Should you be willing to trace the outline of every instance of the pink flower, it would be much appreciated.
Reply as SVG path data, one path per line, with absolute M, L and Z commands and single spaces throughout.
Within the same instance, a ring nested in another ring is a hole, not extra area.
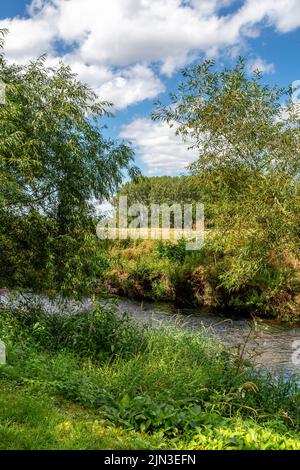
M 114 288 L 109 284 L 107 287 L 110 293 L 115 294 L 119 293 L 118 292 L 118 289 Z

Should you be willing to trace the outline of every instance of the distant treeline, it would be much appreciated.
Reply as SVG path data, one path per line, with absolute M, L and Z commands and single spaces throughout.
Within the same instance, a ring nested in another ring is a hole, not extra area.
M 127 196 L 128 207 L 134 204 L 139 203 L 143 204 L 150 209 L 152 204 L 167 205 L 170 207 L 175 204 L 180 204 L 183 210 L 184 205 L 189 204 L 193 205 L 193 223 L 196 219 L 196 203 L 205 203 L 205 188 L 202 183 L 204 178 L 199 175 L 184 175 L 182 176 L 161 176 L 153 177 L 139 176 L 127 183 L 118 191 L 113 200 L 113 205 L 117 208 L 119 196 Z M 172 225 L 175 213 L 171 213 L 171 225 Z
M 162 204 L 164 203 L 170 205 L 177 203 L 178 204 L 184 204 L 200 202 L 202 198 L 201 191 L 201 177 L 197 175 L 188 175 L 184 176 L 164 176 L 150 177 L 140 176 L 125 184 L 118 192 L 114 202 L 115 204 L 119 196 L 127 196 L 129 205 L 136 203 L 142 203 L 149 207 L 152 204 Z

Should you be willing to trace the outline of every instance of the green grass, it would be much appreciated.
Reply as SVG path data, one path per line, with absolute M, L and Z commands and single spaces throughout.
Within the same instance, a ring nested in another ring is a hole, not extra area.
M 100 319 L 91 321 L 91 317 L 83 312 L 73 315 L 62 312 L 60 319 L 45 316 L 42 311 L 11 310 L 3 309 L 0 318 L 0 335 L 8 345 L 8 364 L 0 367 L 0 449 L 74 449 L 171 449 L 300 449 L 300 392 L 295 382 L 259 375 L 251 365 L 228 353 L 219 345 L 213 343 L 204 331 L 197 334 L 174 327 L 137 333 L 136 326 L 125 320 L 120 323 L 106 310 L 96 313 Z M 99 333 L 99 342 L 96 329 L 101 327 L 111 332 L 111 345 L 120 346 L 116 355 L 114 346 L 108 355 L 107 340 Z M 94 326 L 85 344 L 82 340 L 88 333 L 87 325 Z M 121 343 L 112 335 L 117 325 Z M 132 348 L 138 333 L 138 348 Z M 55 332 L 54 325 L 59 326 L 59 331 Z
M 130 431 L 115 426 L 103 419 L 96 413 L 81 406 L 46 394 L 32 394 L 32 390 L 24 386 L 16 386 L 13 382 L 1 379 L 0 384 L 0 449 L 10 450 L 65 449 L 90 449 L 94 450 L 101 449 L 154 449 L 161 446 L 160 438 Z
M 24 386 L 18 386 L 14 383 L 1 379 L 0 384 L 0 450 L 73 449 L 89 449 L 93 450 L 102 449 L 128 450 L 151 449 L 285 449 L 300 449 L 300 439 L 296 433 L 276 431 L 272 426 L 261 426 L 251 420 L 234 419 L 225 419 L 214 426 L 208 425 L 190 439 L 165 439 L 162 433 L 150 434 L 138 432 L 115 426 L 107 420 L 101 419 L 101 414 L 66 400 L 45 394 L 33 394 L 31 389 Z

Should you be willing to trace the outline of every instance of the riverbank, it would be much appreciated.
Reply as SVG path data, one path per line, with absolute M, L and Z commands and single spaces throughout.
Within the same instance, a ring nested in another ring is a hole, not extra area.
M 220 342 L 228 349 L 237 351 L 243 349 L 243 353 L 246 358 L 253 361 L 256 367 L 262 369 L 266 368 L 276 373 L 287 375 L 297 375 L 300 384 L 300 368 L 299 359 L 296 353 L 296 343 L 300 338 L 300 327 L 299 323 L 291 325 L 274 320 L 263 320 L 258 318 L 248 319 L 241 317 L 232 318 L 224 314 L 219 316 L 215 313 L 203 312 L 201 308 L 188 308 L 180 309 L 169 303 L 147 302 L 125 298 L 115 297 L 115 308 L 120 313 L 126 311 L 132 319 L 143 324 L 147 324 L 154 328 L 166 325 L 175 325 L 181 329 L 189 329 L 197 333 L 204 331 L 213 341 Z
M 106 448 L 112 445 L 108 433 L 116 437 L 117 443 L 114 448 L 128 448 L 273 449 L 300 448 L 299 432 L 300 426 L 300 392 L 295 383 L 267 375 L 263 377 L 240 355 L 231 354 L 207 336 L 204 331 L 194 332 L 170 325 L 154 330 L 137 325 L 127 318 L 116 318 L 114 312 L 99 306 L 92 312 L 84 310 L 73 314 L 62 312 L 58 315 L 49 315 L 42 311 L 32 311 L 28 306 L 12 311 L 2 308 L 0 334 L 7 344 L 8 364 L 0 367 L 0 379 L 2 387 L 2 404 L 6 396 L 9 404 L 15 396 L 17 406 L 2 406 L 0 442 L 1 448 L 7 448 L 8 436 L 18 448 L 54 448 L 73 445 L 82 448 Z M 50 426 L 53 418 L 56 424 L 50 437 L 46 435 L 43 443 L 38 437 L 40 428 L 34 429 L 34 420 L 46 420 L 48 409 Z M 65 442 L 58 442 L 60 428 L 65 436 Z M 83 438 L 83 429 L 90 431 L 90 440 Z M 37 403 L 49 403 L 44 412 Z
M 116 295 L 107 297 L 96 298 L 95 302 L 104 307 L 112 308 L 120 319 L 125 314 L 138 324 L 147 326 L 154 329 L 167 326 L 174 326 L 180 330 L 187 329 L 196 333 L 203 332 L 214 341 L 222 344 L 230 351 L 243 350 L 244 357 L 254 362 L 257 368 L 270 370 L 276 374 L 291 375 L 297 375 L 300 384 L 300 369 L 298 349 L 300 334 L 300 324 L 296 323 L 292 325 L 275 320 L 271 320 L 256 318 L 246 319 L 241 316 L 232 317 L 227 315 L 204 311 L 201 307 L 187 308 L 176 308 L 172 303 L 139 301 Z M 62 310 L 75 311 L 94 308 L 94 303 L 87 298 L 80 301 L 68 300 L 59 298 L 51 299 L 44 295 L 36 295 L 30 292 L 24 293 L 5 290 L 2 294 L 0 289 L 0 301 L 5 305 L 17 306 L 25 304 L 37 305 L 52 315 L 58 313 Z
M 102 293 L 104 286 L 113 293 L 139 300 L 169 302 L 180 308 L 198 307 L 205 311 L 247 318 L 254 316 L 265 319 L 274 319 L 292 324 L 300 321 L 300 303 L 299 264 L 297 260 L 283 253 L 281 259 L 271 259 L 264 267 L 259 267 L 252 273 L 253 266 L 251 260 L 245 261 L 240 271 L 233 253 L 217 243 L 220 238 L 213 232 L 209 232 L 206 236 L 204 247 L 199 251 L 186 251 L 186 242 L 182 239 L 176 242 L 166 241 L 141 240 L 105 241 L 103 247 L 99 249 L 99 254 L 102 273 L 98 289 Z

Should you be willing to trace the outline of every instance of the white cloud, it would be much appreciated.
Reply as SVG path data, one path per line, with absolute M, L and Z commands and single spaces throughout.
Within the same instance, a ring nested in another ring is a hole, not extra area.
M 143 64 L 137 64 L 131 67 L 125 68 L 115 71 L 110 67 L 94 64 L 89 65 L 79 61 L 71 55 L 67 55 L 63 57 L 64 62 L 71 65 L 73 71 L 78 74 L 81 80 L 86 83 L 95 90 L 101 100 L 109 101 L 113 103 L 113 109 L 123 109 L 131 105 L 142 101 L 146 98 L 150 99 L 154 98 L 160 93 L 165 91 L 165 86 L 159 78 L 154 73 L 151 68 Z M 46 62 L 50 67 L 58 64 L 60 59 L 49 56 Z
M 53 32 L 52 25 L 41 19 L 18 19 L 9 19 L 0 21 L 0 27 L 8 29 L 10 33 L 6 38 L 5 43 L 5 50 L 8 57 L 16 62 L 25 61 L 34 57 L 37 57 L 45 52 L 49 51 L 51 48 L 51 42 L 53 38 Z
M 184 172 L 187 165 L 197 159 L 197 151 L 188 149 L 188 144 L 183 143 L 180 136 L 175 135 L 175 127 L 171 128 L 165 123 L 159 122 L 155 122 L 145 118 L 141 118 L 133 121 L 129 124 L 123 127 L 120 137 L 130 140 L 136 148 L 140 157 L 140 161 L 145 165 L 145 173 L 148 175 L 157 175 L 176 174 Z
M 33 0 L 28 10 L 29 18 L 13 18 L 0 21 L 0 27 L 8 27 L 11 32 L 6 42 L 6 50 L 9 58 L 18 61 L 35 57 L 44 52 L 55 58 L 63 54 L 57 47 L 57 42 L 64 44 L 73 50 L 67 56 L 63 53 L 64 57 L 74 68 L 78 72 L 80 77 L 105 94 L 106 98 L 118 101 L 117 106 L 124 107 L 142 100 L 152 98 L 164 89 L 157 72 L 156 76 L 150 67 L 157 63 L 161 74 L 171 76 L 177 68 L 185 65 L 199 55 L 217 56 L 223 50 L 236 53 L 249 37 L 258 36 L 261 30 L 266 24 L 275 28 L 278 32 L 285 33 L 300 27 L 300 0 L 244 0 L 241 6 L 236 0 L 45 0 Z M 231 5 L 233 8 L 230 13 L 220 9 Z
M 115 74 L 112 79 L 103 84 L 97 91 L 100 98 L 102 99 L 111 101 L 117 109 L 121 109 L 138 102 L 143 101 L 147 97 L 148 99 L 156 97 L 160 93 L 165 91 L 165 87 L 158 77 L 156 77 L 152 70 L 148 67 L 140 64 L 138 64 L 130 68 L 124 70 L 118 74 Z
M 275 68 L 274 64 L 270 63 L 268 63 L 263 59 L 258 57 L 253 61 L 250 63 L 250 67 L 249 67 L 251 71 L 259 70 L 260 71 L 267 74 L 274 74 L 275 72 Z

